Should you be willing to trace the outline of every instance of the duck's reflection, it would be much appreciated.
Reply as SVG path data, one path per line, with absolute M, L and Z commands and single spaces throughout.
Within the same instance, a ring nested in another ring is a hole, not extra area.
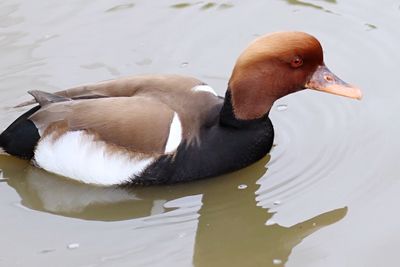
M 73 182 L 50 174 L 32 166 L 27 162 L 10 157 L 0 156 L 0 167 L 8 179 L 7 183 L 15 189 L 21 197 L 24 206 L 37 210 L 70 217 L 92 220 L 112 221 L 146 217 L 157 214 L 162 214 L 177 208 L 173 205 L 163 205 L 169 201 L 188 196 L 195 195 L 202 196 L 202 204 L 197 205 L 199 214 L 194 248 L 193 265 L 198 266 L 272 266 L 275 259 L 275 264 L 285 263 L 293 247 L 300 243 L 304 238 L 320 228 L 336 222 L 345 216 L 347 209 L 343 208 L 325 213 L 311 219 L 288 228 L 277 225 L 267 226 L 266 221 L 272 216 L 262 207 L 257 206 L 255 193 L 259 186 L 255 183 L 266 173 L 265 167 L 268 157 L 243 170 L 216 178 L 191 183 L 168 186 L 150 187 L 131 189 L 94 187 Z M 238 189 L 239 185 L 246 185 L 246 189 Z
M 321 228 L 336 222 L 346 216 L 347 208 L 338 209 L 322 214 L 311 219 L 288 228 L 277 225 L 267 226 L 265 222 L 273 216 L 267 210 L 257 205 L 255 193 L 260 186 L 255 182 L 266 173 L 265 165 L 269 159 L 265 158 L 248 168 L 221 178 L 224 182 L 214 184 L 203 197 L 203 203 L 200 214 L 196 237 L 194 257 L 194 263 L 195 267 L 204 266 L 282 266 L 287 261 L 292 249 L 306 237 Z M 247 184 L 247 188 L 243 190 L 238 190 L 239 184 Z
M 0 156 L 0 167 L 3 171 L 3 176 L 7 178 L 7 183 L 15 189 L 22 199 L 21 204 L 32 209 L 70 217 L 79 218 L 89 220 L 112 221 L 126 220 L 128 219 L 149 216 L 155 211 L 164 212 L 163 209 L 156 210 L 155 205 L 160 205 L 160 201 L 156 199 L 145 201 L 141 201 L 136 197 L 134 193 L 117 187 L 102 187 L 90 186 L 72 181 L 49 173 L 33 166 L 25 161 L 5 156 Z

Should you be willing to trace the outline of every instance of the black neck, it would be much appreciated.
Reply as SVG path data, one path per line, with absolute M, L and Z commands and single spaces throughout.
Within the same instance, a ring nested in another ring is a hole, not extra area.
M 250 127 L 254 125 L 258 125 L 262 122 L 269 120 L 268 116 L 269 112 L 257 119 L 248 120 L 244 120 L 236 118 L 233 110 L 231 94 L 230 88 L 228 88 L 226 92 L 224 103 L 222 108 L 220 112 L 220 124 L 237 128 L 243 128 Z

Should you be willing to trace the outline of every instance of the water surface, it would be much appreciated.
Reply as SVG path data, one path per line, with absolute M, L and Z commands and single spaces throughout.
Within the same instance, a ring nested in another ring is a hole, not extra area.
M 193 75 L 210 84 L 222 96 L 236 58 L 249 41 L 262 34 L 282 30 L 302 30 L 317 36 L 323 44 L 326 64 L 340 77 L 361 87 L 365 96 L 361 102 L 315 92 L 305 91 L 280 99 L 270 113 L 276 132 L 275 146 L 270 155 L 254 165 L 235 173 L 188 184 L 124 190 L 117 188 L 101 188 L 79 184 L 35 168 L 28 162 L 0 155 L 0 167 L 3 171 L 0 186 L 0 202 L 2 238 L 0 245 L 0 266 L 308 266 L 396 266 L 400 235 L 397 229 L 400 221 L 396 206 L 400 199 L 400 166 L 397 161 L 400 129 L 398 100 L 400 96 L 398 70 L 400 33 L 397 29 L 400 21 L 400 1 L 323 0 L 205 1 L 77 1 L 34 1 L 8 0 L 0 2 L 0 128 L 4 128 L 24 110 L 11 107 L 29 98 L 25 91 L 32 89 L 54 91 L 85 83 L 142 73 L 176 73 Z

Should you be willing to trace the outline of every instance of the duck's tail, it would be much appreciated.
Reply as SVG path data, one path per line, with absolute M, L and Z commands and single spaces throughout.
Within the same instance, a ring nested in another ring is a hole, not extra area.
M 28 119 L 35 112 L 40 109 L 40 106 L 36 106 L 25 113 L 18 118 L 5 130 L 0 134 L 0 154 L 5 153 L 26 159 L 31 159 L 34 155 L 34 149 L 40 137 L 38 130 L 32 121 Z

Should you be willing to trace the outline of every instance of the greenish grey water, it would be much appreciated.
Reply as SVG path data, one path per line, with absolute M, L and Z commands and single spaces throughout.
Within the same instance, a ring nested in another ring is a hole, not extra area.
M 108 1 L 33 1 L 7 0 L 0 3 L 0 128 L 4 128 L 24 110 L 11 107 L 29 98 L 25 91 L 32 89 L 52 91 L 80 84 L 140 73 L 176 73 L 193 75 L 207 82 L 222 96 L 236 58 L 249 41 L 261 34 L 281 30 L 303 30 L 317 36 L 323 44 L 326 64 L 342 78 L 361 87 L 365 96 L 361 102 L 308 91 L 288 96 L 278 101 L 270 112 L 276 131 L 275 146 L 270 155 L 254 165 L 235 173 L 193 183 L 127 190 L 116 188 L 102 188 L 79 184 L 38 169 L 24 161 L 0 155 L 0 166 L 4 178 L 0 180 L 0 206 L 1 218 L 0 266 L 297 266 L 396 266 L 400 235 L 397 230 L 400 222 L 396 205 L 400 199 L 399 165 L 397 161 L 398 141 L 400 130 L 398 100 L 400 96 L 398 70 L 400 33 L 397 28 L 400 21 L 400 2 L 396 0 L 372 1 L 289 0 L 239 1 Z

